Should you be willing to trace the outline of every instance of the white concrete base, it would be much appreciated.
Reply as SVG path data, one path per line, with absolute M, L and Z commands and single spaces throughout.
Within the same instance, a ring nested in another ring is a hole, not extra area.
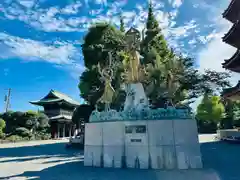
M 191 169 L 202 168 L 201 154 L 199 145 L 196 121 L 191 119 L 187 120 L 150 120 L 128 121 L 107 122 L 97 123 L 88 123 L 85 127 L 85 140 L 84 165 L 87 166 L 124 168 L 155 169 Z
M 222 130 L 217 130 L 217 137 L 221 140 L 235 140 L 240 139 L 240 131 L 237 129 L 226 129 Z

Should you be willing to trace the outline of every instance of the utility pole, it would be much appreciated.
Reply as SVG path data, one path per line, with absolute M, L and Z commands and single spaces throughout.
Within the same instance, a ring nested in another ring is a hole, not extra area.
M 11 88 L 8 89 L 8 94 L 6 95 L 4 100 L 5 102 L 5 112 L 8 112 L 10 105 L 10 100 L 11 92 Z

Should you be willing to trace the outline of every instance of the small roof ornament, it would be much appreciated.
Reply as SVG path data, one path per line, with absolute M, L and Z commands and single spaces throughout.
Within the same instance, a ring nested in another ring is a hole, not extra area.
M 138 49 L 141 41 L 141 35 L 140 31 L 139 31 L 135 28 L 131 27 L 125 34 L 125 36 L 126 42 L 129 47 L 134 47 Z

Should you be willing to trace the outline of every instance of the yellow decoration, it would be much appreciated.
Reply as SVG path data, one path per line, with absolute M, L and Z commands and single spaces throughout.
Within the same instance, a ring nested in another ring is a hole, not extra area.
M 144 76 L 142 76 L 146 73 L 141 65 L 138 52 L 134 49 L 131 49 L 128 53 L 129 55 L 125 61 L 123 62 L 125 70 L 124 77 L 125 82 L 129 84 L 133 83 L 137 83 L 142 81 Z
M 99 72 L 105 83 L 104 91 L 102 96 L 101 96 L 97 102 L 100 102 L 105 104 L 105 111 L 111 110 L 110 109 L 110 105 L 112 102 L 115 91 L 111 84 L 112 79 L 111 75 L 112 77 L 112 70 L 108 68 L 104 68 L 102 71 L 99 64 L 98 67 Z

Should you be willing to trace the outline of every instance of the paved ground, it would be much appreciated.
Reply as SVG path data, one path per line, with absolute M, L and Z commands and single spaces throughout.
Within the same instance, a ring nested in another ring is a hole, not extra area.
M 73 179 L 84 180 L 123 180 L 121 179 L 132 180 L 178 180 L 240 180 L 239 164 L 240 160 L 240 145 L 222 143 L 214 141 L 213 135 L 201 135 L 200 138 L 204 166 L 206 170 L 182 171 L 166 171 L 144 170 L 139 171 L 137 170 L 110 169 L 92 168 L 83 166 L 83 153 L 75 150 L 66 150 L 65 147 L 66 140 L 56 141 L 42 141 L 25 143 L 7 144 L 0 144 L 0 179 L 18 180 L 25 179 L 61 180 L 69 180 Z

